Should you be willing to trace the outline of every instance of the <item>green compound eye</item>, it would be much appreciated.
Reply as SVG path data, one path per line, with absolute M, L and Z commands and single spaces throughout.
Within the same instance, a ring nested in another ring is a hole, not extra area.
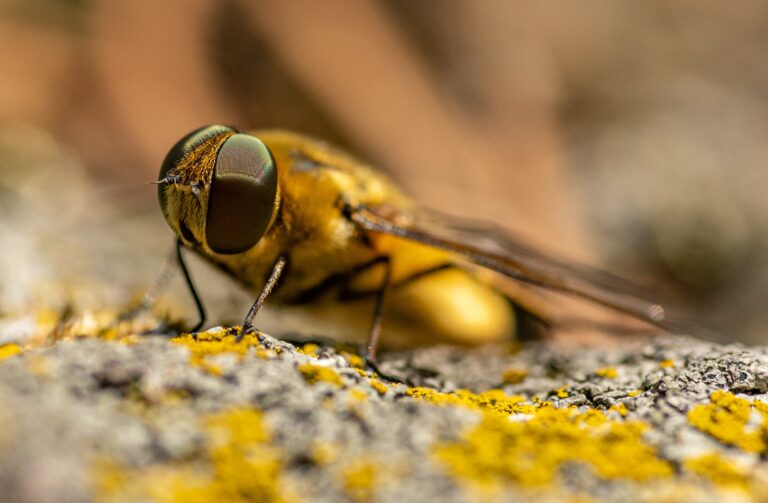
M 210 125 L 196 129 L 185 136 L 174 145 L 170 150 L 163 161 L 158 179 L 160 181 L 168 181 L 167 178 L 172 171 L 195 147 L 207 138 L 232 130 L 231 128 L 220 125 Z M 165 193 L 166 183 L 158 183 L 158 196 L 161 208 L 165 214 L 166 211 L 166 202 Z
M 209 192 L 205 235 L 208 246 L 215 252 L 223 254 L 233 254 L 245 251 L 254 246 L 265 233 L 277 210 L 278 180 L 276 165 L 271 153 L 264 143 L 256 137 L 245 134 L 235 134 L 227 139 L 219 150 Z

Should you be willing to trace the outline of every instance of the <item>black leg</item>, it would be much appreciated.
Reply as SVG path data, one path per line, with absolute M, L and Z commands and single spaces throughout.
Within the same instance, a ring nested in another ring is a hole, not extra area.
M 199 321 L 195 326 L 190 329 L 190 332 L 197 332 L 204 324 L 206 320 L 206 311 L 195 287 L 188 269 L 183 258 L 181 249 L 183 245 L 180 239 L 176 241 L 176 257 L 183 274 L 184 278 L 195 303 L 199 317 Z
M 377 357 L 377 350 L 382 328 L 382 321 L 387 295 L 389 289 L 391 277 L 391 262 L 390 257 L 382 257 L 381 263 L 384 265 L 384 277 L 380 288 L 377 292 L 374 314 L 366 348 L 365 360 L 370 364 L 375 365 Z
M 274 265 L 271 274 L 258 297 L 249 310 L 244 320 L 240 331 L 234 342 L 239 342 L 252 327 L 251 324 L 253 319 L 260 309 L 267 298 L 275 287 L 283 271 L 287 261 L 284 256 L 280 256 Z

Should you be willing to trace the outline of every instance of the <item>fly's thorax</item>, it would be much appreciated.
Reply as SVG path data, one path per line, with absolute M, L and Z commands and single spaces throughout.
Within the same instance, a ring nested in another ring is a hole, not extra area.
M 336 192 L 341 194 L 352 202 L 375 206 L 388 203 L 393 204 L 401 208 L 412 204 L 386 174 L 373 168 L 364 162 L 345 151 L 320 140 L 296 133 L 276 130 L 262 130 L 253 132 L 268 145 L 281 169 L 280 174 L 281 185 L 292 180 L 310 179 L 322 183 L 326 181 L 335 188 Z

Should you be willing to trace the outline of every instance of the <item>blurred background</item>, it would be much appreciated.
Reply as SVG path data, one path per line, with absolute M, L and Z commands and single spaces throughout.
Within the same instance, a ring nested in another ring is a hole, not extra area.
M 0 0 L 0 316 L 17 316 L 33 305 L 60 308 L 59 304 L 101 306 L 126 302 L 153 279 L 174 242 L 157 206 L 154 181 L 165 153 L 184 133 L 210 122 L 250 128 L 277 127 L 305 132 L 338 143 L 392 175 L 421 203 L 455 214 L 497 221 L 546 250 L 613 269 L 703 312 L 701 321 L 731 340 L 768 343 L 768 200 L 763 193 L 768 184 L 768 3 L 757 1 L 601 1 L 407 0 L 180 0 L 119 2 L 110 0 Z M 250 297 L 197 263 L 193 266 L 207 298 L 217 297 L 227 316 L 238 319 Z M 182 306 L 191 314 L 185 292 L 179 287 Z

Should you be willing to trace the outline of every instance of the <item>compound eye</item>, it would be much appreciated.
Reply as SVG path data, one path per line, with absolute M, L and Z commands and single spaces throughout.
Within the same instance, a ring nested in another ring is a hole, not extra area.
M 220 125 L 209 125 L 197 129 L 189 133 L 176 143 L 167 154 L 162 164 L 158 180 L 164 180 L 168 176 L 169 172 L 179 164 L 184 157 L 188 155 L 193 148 L 207 138 L 232 130 L 231 128 Z M 165 193 L 166 183 L 158 183 L 158 195 L 161 207 L 165 211 L 166 206 Z
M 245 134 L 235 134 L 227 139 L 219 150 L 209 192 L 206 225 L 206 240 L 209 247 L 215 252 L 225 254 L 240 253 L 253 247 L 265 233 L 277 209 L 278 179 L 276 165 L 268 148 L 256 137 Z

